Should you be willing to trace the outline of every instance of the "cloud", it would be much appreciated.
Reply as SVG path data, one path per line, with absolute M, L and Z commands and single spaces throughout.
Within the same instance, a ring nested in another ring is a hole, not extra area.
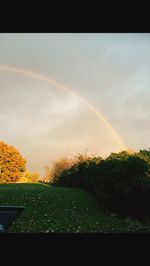
M 88 101 L 104 114 L 117 131 L 128 146 L 134 149 L 140 147 L 148 147 L 150 130 L 149 121 L 150 116 L 149 105 L 149 88 L 150 80 L 149 76 L 150 64 L 150 34 L 0 34 L 0 60 L 1 64 L 12 64 L 18 67 L 32 70 L 47 76 L 71 88 L 82 95 L 84 99 Z M 50 161 L 57 155 L 67 152 L 71 153 L 87 149 L 99 152 L 105 154 L 118 149 L 117 144 L 111 134 L 95 115 L 90 112 L 87 107 L 76 98 L 61 90 L 57 89 L 45 82 L 13 73 L 0 71 L 0 138 L 11 144 L 15 145 L 27 158 L 31 169 L 43 171 L 44 165 Z

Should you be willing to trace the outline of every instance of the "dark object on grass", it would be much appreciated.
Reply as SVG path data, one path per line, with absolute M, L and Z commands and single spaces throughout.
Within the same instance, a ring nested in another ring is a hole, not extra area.
M 0 233 L 6 233 L 8 229 L 17 217 L 25 208 L 26 207 L 18 206 L 0 206 Z

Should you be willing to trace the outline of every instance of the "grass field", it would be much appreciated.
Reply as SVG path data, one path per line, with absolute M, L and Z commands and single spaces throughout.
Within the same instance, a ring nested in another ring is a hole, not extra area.
M 83 191 L 79 189 L 60 188 L 54 187 L 38 183 L 40 184 L 10 184 L 0 185 L 0 205 L 20 205 L 25 206 L 25 209 L 12 225 L 9 230 L 10 233 L 41 233 L 39 232 L 48 233 L 56 233 L 67 232 L 73 233 L 96 232 L 113 232 L 117 233 L 124 232 L 150 232 L 150 227 L 129 219 L 122 219 L 112 214 L 107 214 L 101 211 L 98 205 L 88 192 Z

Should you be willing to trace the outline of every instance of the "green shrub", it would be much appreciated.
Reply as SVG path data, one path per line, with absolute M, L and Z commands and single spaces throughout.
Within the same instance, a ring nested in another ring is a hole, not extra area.
M 122 211 L 126 206 L 127 200 L 132 197 L 132 194 L 141 189 L 143 181 L 146 176 L 146 172 L 148 168 L 147 162 L 143 159 L 136 155 L 129 155 L 124 158 L 116 158 L 111 156 L 106 159 L 99 164 L 97 183 L 98 189 L 98 194 L 94 196 L 96 196 L 103 205 L 107 208 L 115 210 Z
M 148 164 L 147 177 L 149 177 L 148 179 L 150 180 L 150 149 L 148 150 L 140 150 L 137 154 L 139 157 L 144 159 L 144 161 L 145 159 Z
M 132 155 L 126 152 L 122 152 L 120 153 L 112 153 L 109 157 L 104 160 L 100 157 L 91 158 L 85 161 L 78 162 L 68 169 L 66 169 L 59 175 L 57 177 L 53 183 L 54 185 L 61 186 L 81 188 L 86 190 L 90 192 L 94 197 L 98 199 L 102 207 L 106 209 L 115 211 L 122 214 L 130 214 L 135 213 L 135 209 L 140 210 L 142 204 L 144 204 L 142 198 L 142 185 L 147 178 L 147 173 L 149 165 L 147 160 L 143 158 L 136 153 L 132 154 Z
M 46 179 L 48 179 L 49 180 L 51 184 L 58 184 L 60 182 L 59 178 L 64 171 L 69 169 L 74 165 L 80 164 L 85 162 L 91 158 L 87 153 L 83 154 L 81 154 L 79 153 L 78 155 L 73 157 L 73 158 L 64 157 L 56 159 L 51 167 L 46 166 L 45 168 L 46 172 Z
M 68 169 L 66 169 L 59 175 L 53 180 L 53 184 L 59 186 L 64 186 L 71 187 L 82 188 L 90 191 L 93 186 L 95 183 L 95 174 L 98 163 L 103 159 L 100 157 L 95 157 L 90 159 L 90 158 L 85 161 L 78 162 L 76 163 Z

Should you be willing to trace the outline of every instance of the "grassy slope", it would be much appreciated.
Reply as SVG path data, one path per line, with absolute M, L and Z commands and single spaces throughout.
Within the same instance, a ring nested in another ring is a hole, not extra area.
M 26 208 L 9 229 L 9 232 L 31 232 L 35 233 L 42 232 L 120 232 L 143 231 L 140 223 L 128 219 L 124 220 L 114 217 L 114 215 L 108 215 L 101 211 L 99 209 L 93 198 L 86 192 L 79 189 L 57 188 L 42 184 L 11 184 L 7 185 L 0 185 L 0 205 L 21 205 L 26 207 Z M 148 226 L 145 230 L 149 230 Z

